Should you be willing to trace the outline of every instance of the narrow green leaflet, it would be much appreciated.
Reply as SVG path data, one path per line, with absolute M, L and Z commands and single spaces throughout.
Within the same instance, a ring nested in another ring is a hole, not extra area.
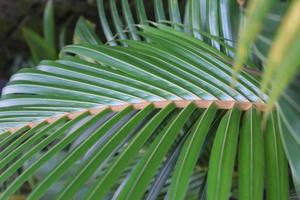
M 59 31 L 58 40 L 58 48 L 61 49 L 66 45 L 67 45 L 69 41 L 68 40 L 68 30 L 71 25 L 73 18 L 73 16 L 70 16 L 61 26 Z
M 190 1 L 187 1 L 185 5 L 184 19 L 183 20 L 184 30 L 185 34 L 190 35 L 192 35 L 192 31 L 191 22 L 190 24 L 191 20 L 191 14 L 189 8 L 190 10 Z M 172 23 L 171 21 L 170 23 Z
M 23 143 L 15 149 L 8 155 L 3 159 L 0 162 L 1 171 L 2 170 L 4 170 L 0 177 L 0 184 L 1 184 L 17 171 L 23 164 L 35 154 L 44 148 L 52 141 L 58 137 L 59 135 L 65 133 L 63 132 L 67 130 L 71 127 L 69 123 L 65 124 L 68 118 L 64 116 L 62 117 L 61 117 L 53 123 L 42 129 L 35 134 L 34 135 L 31 139 Z M 7 169 L 4 167 L 18 157 L 19 157 L 16 161 L 11 164 Z M 51 132 L 55 132 L 52 135 L 43 139 L 42 138 L 46 136 Z M 62 126 L 64 124 L 66 125 Z
M 172 22 L 181 24 L 182 22 L 181 16 L 178 3 L 178 0 L 168 0 L 169 16 Z M 180 30 L 183 29 L 179 26 L 175 24 L 174 23 L 174 27 L 176 30 Z
M 163 159 L 171 146 L 176 139 L 181 129 L 188 118 L 192 113 L 195 109 L 195 104 L 189 104 L 185 109 L 181 111 L 172 124 L 165 133 L 158 135 L 155 140 L 151 145 L 143 158 L 139 162 L 132 172 L 122 189 L 117 195 L 116 199 L 140 199 L 145 191 L 152 177 L 157 169 L 160 165 Z
M 275 72 L 274 77 L 271 82 L 271 89 L 267 106 L 267 111 L 270 111 L 279 98 L 290 83 L 296 76 L 298 73 L 299 75 L 300 67 L 299 57 L 300 47 L 300 35 L 299 35 L 297 39 L 293 43 L 293 44 L 289 46 L 289 52 L 281 64 L 279 69 Z M 283 73 L 281 69 L 284 69 L 284 76 L 282 76 L 282 72 Z M 300 34 L 300 30 L 299 33 Z
M 149 138 L 153 132 L 157 131 L 157 128 L 174 109 L 175 108 L 174 104 L 169 104 L 151 119 L 136 135 L 129 143 L 111 167 L 105 173 L 99 182 L 96 182 L 92 188 L 87 193 L 87 199 L 92 199 L 96 197 L 99 198 L 104 198 L 106 194 L 109 190 L 115 183 L 117 179 L 121 174 L 124 170 L 135 157 L 138 152 Z
M 139 24 L 147 24 L 147 19 L 148 21 L 145 9 L 144 1 L 138 0 L 135 1 L 136 6 L 136 10 L 139 21 Z
M 166 18 L 165 14 L 162 0 L 153 0 L 154 2 L 154 10 L 156 21 L 159 22 L 165 20 Z
M 287 158 L 289 162 L 290 168 L 294 183 L 294 186 L 299 199 L 300 195 L 300 166 L 298 163 L 300 162 L 300 158 L 297 153 L 300 152 L 300 133 L 298 130 L 300 129 L 299 122 L 300 110 L 299 101 L 298 101 L 300 93 L 298 92 L 300 84 L 299 85 L 296 79 L 285 92 L 283 96 L 279 100 L 278 112 L 277 113 L 278 117 L 277 117 L 281 138 Z
M 190 24 L 193 31 L 193 34 L 195 38 L 203 40 L 203 38 L 199 31 L 199 30 L 203 29 L 201 27 L 201 13 L 200 8 L 201 8 L 199 0 L 188 0 L 189 4 L 188 10 L 189 8 Z
M 24 132 L 28 131 L 29 127 L 26 126 L 22 127 L 13 133 L 15 134 L 10 133 L 12 132 L 8 132 L 8 136 L 4 138 L 2 138 L 4 139 L 0 141 L 0 148 L 3 148 L 10 145 L 16 138 L 21 136 Z
M 85 17 L 80 17 L 77 22 L 76 25 L 74 32 L 74 39 L 73 39 L 75 44 L 90 44 L 97 45 L 102 43 L 99 38 L 96 34 L 95 30 L 95 26 L 89 21 L 85 19 L 83 18 Z
M 219 11 L 219 2 L 215 0 L 208 0 L 207 3 L 207 8 L 208 6 L 207 13 L 208 27 L 207 27 L 210 34 L 217 37 L 220 37 L 220 32 L 219 14 L 218 9 Z M 220 51 L 221 49 L 219 42 L 214 40 L 211 40 L 211 45 L 216 49 Z
M 263 199 L 264 180 L 264 144 L 263 135 L 261 129 L 261 123 L 262 119 L 260 115 L 256 109 L 252 108 L 246 112 L 243 121 L 243 123 L 240 135 L 239 150 L 239 187 L 238 191 L 239 195 L 239 199 L 248 200 L 258 200 Z
M 159 170 L 152 183 L 151 182 L 151 187 L 148 189 L 147 194 L 144 198 L 146 199 L 144 200 L 153 200 L 158 199 L 161 194 L 163 189 L 163 194 L 168 193 L 164 191 L 169 188 L 164 187 L 166 182 L 169 181 L 170 174 L 171 174 L 174 169 L 177 160 L 179 156 L 180 150 L 181 150 L 184 143 L 188 134 L 186 134 L 182 140 L 178 142 L 174 148 L 173 152 L 168 157 L 164 163 Z
M 238 141 L 240 118 L 241 113 L 239 109 L 235 108 L 229 110 L 226 115 L 222 119 L 218 128 L 211 152 L 208 170 L 207 189 L 207 200 L 227 200 L 230 196 L 231 187 L 233 171 L 236 155 Z
M 110 27 L 109 26 L 105 11 L 104 6 L 103 0 L 97 0 L 97 4 L 98 12 L 102 28 L 102 32 L 103 31 L 106 38 L 106 39 L 110 45 L 116 45 L 116 42 L 114 40 L 113 34 Z
M 0 143 L 6 139 L 7 137 L 11 135 L 9 131 L 3 131 L 5 132 L 1 132 L 0 135 Z
M 267 122 L 265 134 L 265 147 L 266 179 L 266 184 L 267 198 L 273 200 L 277 200 L 288 199 L 289 195 L 289 186 L 288 165 L 280 136 L 278 124 L 278 120 L 276 114 L 272 112 Z
M 125 19 L 126 23 L 127 26 L 125 28 L 129 30 L 129 34 L 131 38 L 131 39 L 136 40 L 140 40 L 140 38 L 137 34 L 136 31 L 137 33 L 136 25 L 134 21 L 133 17 L 128 0 L 122 0 L 122 9 L 123 15 Z
M 1 198 L 5 199 L 12 195 L 15 191 L 20 188 L 25 181 L 30 179 L 34 173 L 35 172 L 44 164 L 51 159 L 51 157 L 55 156 L 62 148 L 66 146 L 66 143 L 65 144 L 66 139 L 62 139 L 59 144 L 45 154 L 36 161 L 20 175 L 14 181 L 5 191 L 2 195 Z M 73 126 L 81 120 L 85 118 L 88 114 L 89 113 L 85 112 L 78 116 L 74 119 L 68 122 L 56 131 L 51 134 L 52 135 L 48 137 L 39 143 L 33 148 L 22 157 L 27 158 L 35 154 L 47 145 L 54 141 L 56 139 L 60 137 Z M 2 175 L 4 176 L 9 173 L 11 169 L 18 169 L 19 164 L 25 164 L 23 163 L 19 163 L 23 160 L 24 163 L 25 159 L 20 159 L 8 170 Z M 42 131 L 38 133 L 36 134 L 40 134 L 44 132 Z M 81 130 L 85 128 L 86 127 L 82 126 Z M 72 134 L 74 135 L 69 136 L 69 138 L 75 135 L 77 134 Z M 22 147 L 22 145 L 18 147 Z
M 97 153 L 91 157 L 87 163 L 82 167 L 76 176 L 71 179 L 62 193 L 57 199 L 70 199 L 82 186 L 88 179 L 102 164 L 108 157 L 110 155 L 117 150 L 117 148 L 132 132 L 135 127 L 146 117 L 152 112 L 154 108 L 152 104 L 151 104 L 141 111 L 132 118 L 118 131 L 110 138 L 106 141 L 104 145 L 97 149 Z
M 1 150 L 0 155 L 0 160 L 2 159 L 8 154 L 16 148 L 23 142 L 27 139 L 31 137 L 35 132 L 39 130 L 48 124 L 44 121 L 43 121 L 37 125 L 24 133 L 20 133 L 22 134 L 20 135 L 17 133 L 23 130 L 21 129 L 16 132 L 10 135 L 13 135 L 17 137 L 17 139 L 13 139 L 15 140 L 9 142 L 9 144 L 5 149 Z
M 56 57 L 55 49 L 54 49 L 50 46 L 49 45 L 45 39 L 40 36 L 29 28 L 24 28 L 22 29 L 23 35 L 30 49 L 33 60 L 35 64 L 36 64 L 40 63 L 38 62 L 44 59 L 55 59 Z
M 236 17 L 237 18 L 239 11 L 238 9 L 234 9 L 238 6 L 233 5 L 236 3 L 229 0 L 220 0 L 219 7 L 219 21 L 221 26 L 220 29 L 220 33 L 224 41 L 228 46 L 233 47 L 234 43 L 233 44 L 234 34 L 234 27 L 232 24 L 232 18 Z M 234 56 L 233 51 L 229 48 L 225 48 L 225 52 L 228 56 L 232 57 Z
M 193 131 L 189 135 L 183 146 L 183 147 L 180 153 L 179 159 L 177 160 L 175 168 L 172 176 L 171 183 L 168 193 L 168 199 L 172 199 L 177 200 L 184 199 L 188 186 L 189 180 L 199 156 L 201 151 L 201 149 L 214 117 L 217 110 L 215 105 L 211 105 L 199 118 L 197 122 L 195 123 Z
M 111 130 L 114 125 L 121 120 L 124 116 L 128 114 L 132 111 L 132 107 L 128 106 L 120 112 L 118 113 L 110 119 L 108 120 L 102 125 L 92 134 L 84 141 L 74 150 L 54 169 L 51 172 L 42 182 L 40 182 L 28 198 L 29 200 L 38 199 L 46 192 L 48 188 L 58 180 L 74 163 L 78 160 L 94 145 L 96 141 L 103 137 L 109 130 Z
M 54 52 L 55 56 L 57 53 L 56 54 L 56 49 L 55 30 L 55 24 L 54 13 L 53 0 L 48 0 L 44 11 L 43 22 L 43 31 L 45 40 L 48 46 L 52 48 Z
M 246 62 L 248 55 L 251 43 L 255 40 L 262 26 L 264 17 L 265 17 L 273 4 L 273 0 L 266 0 L 262 1 L 258 0 L 251 0 L 248 4 L 246 12 L 247 16 L 247 18 L 246 22 L 241 30 L 240 36 L 238 40 L 236 51 L 235 59 L 233 68 L 234 70 L 233 77 L 234 85 L 237 80 L 237 74 L 243 67 L 243 66 Z
M 120 17 L 117 9 L 116 0 L 111 0 L 109 1 L 110 5 L 110 9 L 112 14 L 112 19 L 114 23 L 113 23 L 119 38 L 123 40 L 128 38 L 127 37 L 127 36 L 125 32 L 124 31 L 125 28 L 122 21 Z

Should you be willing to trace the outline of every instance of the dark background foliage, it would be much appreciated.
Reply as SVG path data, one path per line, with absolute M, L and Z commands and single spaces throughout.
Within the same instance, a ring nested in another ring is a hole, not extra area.
M 0 62 L 0 88 L 2 88 L 12 74 L 22 67 L 27 67 L 31 65 L 28 62 L 30 58 L 30 52 L 28 47 L 22 34 L 22 28 L 26 26 L 41 34 L 42 36 L 43 14 L 44 8 L 47 1 L 45 0 L 18 0 L 14 1 L 10 0 L 0 0 L 0 53 L 1 57 Z M 75 24 L 80 15 L 93 22 L 98 27 L 95 29 L 99 31 L 99 18 L 95 0 L 54 0 L 55 19 L 56 31 L 58 35 L 61 30 L 63 25 L 67 22 L 69 22 L 67 27 L 66 42 L 71 43 Z M 146 11 L 153 11 L 151 2 L 145 1 Z M 151 17 L 154 13 L 146 13 Z M 134 6 L 131 0 L 131 8 Z M 106 9 L 108 6 L 108 2 L 106 2 Z M 185 2 L 183 1 L 179 1 L 180 4 Z M 109 21 L 111 16 L 107 16 Z
M 9 77 L 9 76 L 19 68 L 27 64 L 27 62 L 30 56 L 30 52 L 22 34 L 22 28 L 25 26 L 29 27 L 35 31 L 42 34 L 43 12 L 46 1 L 36 0 L 19 0 L 15 1 L 7 0 L 0 0 L 0 53 L 1 57 L 0 62 L 0 70 L 1 86 Z M 68 41 L 70 41 L 72 37 L 72 31 L 74 27 L 74 24 L 79 15 L 83 15 L 96 22 L 98 16 L 94 1 L 84 0 L 54 0 L 55 10 L 55 17 L 57 33 L 61 27 L 67 20 L 72 20 L 68 27 Z

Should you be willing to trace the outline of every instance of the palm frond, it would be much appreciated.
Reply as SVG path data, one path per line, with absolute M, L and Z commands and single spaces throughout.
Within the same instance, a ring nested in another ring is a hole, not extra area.
M 178 1 L 168 0 L 167 9 L 161 0 L 153 1 L 156 19 L 169 21 L 168 25 L 150 22 L 142 1 L 136 1 L 135 8 L 137 19 L 135 19 L 128 1 L 119 2 L 112 0 L 109 4 L 115 30 L 110 27 L 104 8 L 104 0 L 97 1 L 102 28 L 107 40 L 108 45 L 102 44 L 90 23 L 82 18 L 78 20 L 75 31 L 75 40 L 78 44 L 70 45 L 63 48 L 59 59 L 42 61 L 36 68 L 23 69 L 11 77 L 9 84 L 4 88 L 0 105 L 0 171 L 1 199 L 8 199 L 14 194 L 20 192 L 25 185 L 29 185 L 30 192 L 27 198 L 31 200 L 46 197 L 53 199 L 174 199 L 226 199 L 230 198 L 253 199 L 263 199 L 265 190 L 268 199 L 288 199 L 290 187 L 289 182 L 288 159 L 297 191 L 299 191 L 299 171 L 297 154 L 300 145 L 296 123 L 287 119 L 298 119 L 299 110 L 294 98 L 281 98 L 281 105 L 287 104 L 287 110 L 280 108 L 272 112 L 268 117 L 266 129 L 261 127 L 262 116 L 266 109 L 268 96 L 260 91 L 260 79 L 244 71 L 238 74 L 236 87 L 232 88 L 233 61 L 232 40 L 235 36 L 230 16 L 224 14 L 234 7 L 226 1 L 199 1 L 189 0 L 185 2 L 185 13 L 181 13 Z M 122 15 L 116 9 L 117 3 L 121 3 Z M 198 15 L 199 10 L 205 11 L 205 15 Z M 208 37 L 201 33 L 208 30 Z M 288 116 L 289 110 L 293 111 L 292 116 Z

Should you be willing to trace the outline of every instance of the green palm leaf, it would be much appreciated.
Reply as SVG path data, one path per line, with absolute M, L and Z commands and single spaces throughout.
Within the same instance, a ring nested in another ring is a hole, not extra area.
M 231 87 L 233 77 L 232 59 L 235 34 L 232 16 L 225 14 L 237 8 L 227 1 L 187 0 L 184 5 L 185 13 L 181 13 L 179 1 L 170 1 L 166 4 L 159 0 L 153 0 L 154 11 L 157 21 L 170 20 L 167 24 L 149 23 L 143 1 L 137 1 L 133 10 L 129 1 L 109 1 L 109 13 L 105 12 L 103 0 L 97 0 L 101 25 L 108 45 L 102 44 L 90 23 L 82 18 L 77 21 L 74 38 L 77 44 L 70 45 L 63 48 L 58 60 L 45 60 L 39 63 L 36 68 L 21 70 L 11 77 L 9 84 L 4 88 L 0 104 L 0 178 L 1 190 L 0 199 L 8 199 L 20 191 L 25 184 L 30 184 L 29 200 L 45 198 L 50 194 L 52 199 L 185 199 L 262 199 L 264 190 L 269 199 L 287 199 L 292 188 L 289 184 L 288 163 L 291 169 L 297 192 L 299 188 L 299 171 L 297 154 L 299 150 L 299 139 L 296 123 L 287 119 L 298 119 L 299 111 L 294 99 L 287 95 L 280 100 L 281 107 L 268 116 L 266 127 L 261 126 L 262 114 L 265 110 L 268 96 L 260 91 L 260 79 L 244 71 L 239 73 L 235 89 Z M 108 14 L 112 14 L 113 30 L 108 22 Z M 117 3 L 121 3 L 122 15 L 117 11 Z M 287 111 L 281 108 L 286 105 Z

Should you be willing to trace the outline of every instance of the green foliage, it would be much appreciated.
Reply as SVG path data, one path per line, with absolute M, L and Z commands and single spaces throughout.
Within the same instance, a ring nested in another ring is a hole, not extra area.
M 239 199 L 263 199 L 264 177 L 264 161 L 265 163 L 264 154 L 264 141 L 263 134 L 261 128 L 261 118 L 260 114 L 255 109 L 251 109 L 245 113 L 243 125 L 240 135 L 239 154 L 239 173 L 241 174 L 239 177 Z M 268 137 L 272 132 L 268 133 Z M 269 178 L 273 175 L 268 175 Z M 269 139 L 264 140 L 267 142 Z M 268 163 L 267 166 L 271 166 Z
M 53 1 L 49 0 L 45 8 L 43 20 L 43 29 L 44 37 L 41 36 L 37 33 L 28 28 L 23 28 L 23 34 L 26 41 L 30 49 L 31 53 L 32 59 L 35 65 L 39 63 L 41 60 L 48 59 L 56 59 L 57 57 L 57 51 L 55 43 L 56 43 L 55 36 L 55 29 L 54 14 Z
M 54 47 L 53 49 L 46 40 L 40 36 L 35 32 L 27 28 L 23 28 L 23 34 L 26 41 L 30 49 L 33 61 L 36 64 L 38 64 L 41 60 L 46 59 L 55 59 L 57 56 L 55 52 Z
M 262 92 L 266 91 L 269 85 L 271 85 L 271 90 L 269 99 L 268 103 L 269 107 L 268 110 L 272 109 L 270 108 L 277 100 L 283 91 L 293 79 L 299 71 L 300 67 L 300 63 L 297 57 L 298 53 L 300 50 L 300 20 L 298 12 L 300 8 L 300 2 L 294 2 L 290 7 L 284 19 L 282 24 L 279 28 L 278 33 L 276 37 L 269 53 L 268 59 L 266 63 L 264 74 L 261 85 Z M 282 77 L 283 68 L 285 75 Z
M 51 48 L 55 50 L 55 27 L 54 14 L 53 1 L 51 0 L 49 0 L 45 8 L 43 19 L 43 29 L 44 37 L 46 42 Z
M 249 1 L 249 4 L 246 11 L 247 17 L 246 22 L 244 26 L 241 30 L 241 34 L 240 35 L 236 52 L 235 62 L 233 68 L 234 66 L 234 71 L 233 78 L 235 82 L 237 79 L 236 74 L 242 69 L 244 64 L 248 57 L 249 52 L 251 43 L 254 42 L 262 27 L 263 21 L 265 17 L 268 13 L 273 4 L 272 0 L 258 1 L 260 0 L 251 0 L 253 1 Z
M 109 1 L 109 12 L 112 17 L 113 29 L 109 23 L 103 0 L 97 0 L 101 26 L 107 41 L 104 45 L 97 35 L 93 25 L 82 17 L 77 22 L 74 34 L 74 44 L 66 46 L 61 50 L 59 59 L 44 60 L 34 68 L 23 69 L 13 76 L 3 92 L 0 104 L 0 184 L 2 189 L 0 199 L 8 199 L 29 183 L 31 192 L 27 195 L 30 200 L 43 198 L 54 199 L 200 199 L 263 199 L 265 191 L 267 199 L 287 199 L 294 186 L 289 184 L 289 166 L 295 185 L 295 190 L 299 192 L 300 177 L 299 158 L 300 145 L 298 121 L 300 112 L 297 100 L 299 94 L 291 87 L 280 100 L 280 106 L 268 115 L 264 115 L 269 97 L 260 90 L 261 80 L 244 71 L 237 74 L 237 81 L 233 89 L 233 40 L 236 34 L 233 17 L 238 8 L 228 1 L 203 1 L 189 0 L 185 2 L 184 13 L 180 13 L 180 5 L 178 1 L 171 0 L 166 4 L 159 0 L 153 0 L 156 23 L 149 22 L 143 1 L 135 1 L 136 20 L 128 0 L 121 1 L 121 16 L 117 8 L 117 0 Z M 45 12 L 45 27 L 49 29 L 44 39 L 31 31 L 25 30 L 33 48 L 36 61 L 41 57 L 42 50 L 37 51 L 38 46 L 55 47 L 54 40 L 53 6 L 50 1 Z M 260 20 L 268 13 L 265 6 L 263 11 L 250 9 L 249 13 L 260 12 L 252 22 L 262 27 Z M 286 64 L 296 64 L 295 57 L 298 48 L 296 40 L 289 58 L 282 62 Z M 246 50 L 259 32 L 256 28 L 247 37 Z M 255 5 L 261 6 L 258 1 L 253 1 Z M 264 125 L 263 116 L 268 117 Z
M 95 26 L 90 22 L 82 17 L 80 17 L 77 22 L 74 32 L 74 44 L 91 44 L 95 45 L 100 44 L 102 43 L 98 37 L 95 32 Z
M 231 109 L 222 119 L 218 128 L 214 142 L 211 152 L 208 170 L 207 191 L 207 199 L 215 200 L 220 199 L 228 199 L 230 196 L 231 187 L 232 183 L 232 177 L 235 160 L 238 140 L 239 131 L 240 111 L 237 109 Z
M 57 55 L 58 49 L 66 44 L 66 29 L 70 22 L 71 17 L 63 24 L 58 35 L 57 33 L 55 23 L 54 9 L 53 0 L 48 0 L 44 11 L 43 20 L 43 36 L 41 36 L 36 32 L 27 27 L 22 28 L 23 35 L 28 46 L 29 46 L 31 53 L 31 58 L 35 66 L 41 61 L 45 59 L 57 59 Z

